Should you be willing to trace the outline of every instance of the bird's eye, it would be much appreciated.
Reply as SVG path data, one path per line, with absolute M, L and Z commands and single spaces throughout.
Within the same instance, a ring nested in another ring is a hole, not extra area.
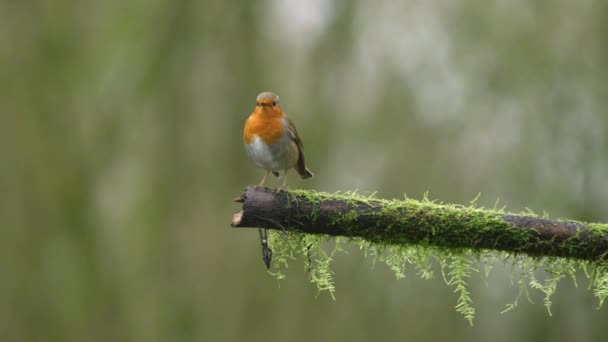
M 276 106 L 277 103 L 275 102 L 277 101 L 273 101 L 272 104 L 272 106 Z
M 258 102 L 256 102 L 256 106 L 260 106 L 260 103 Z

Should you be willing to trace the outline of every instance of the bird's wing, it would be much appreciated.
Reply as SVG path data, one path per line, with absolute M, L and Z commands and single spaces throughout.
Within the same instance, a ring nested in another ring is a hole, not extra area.
M 290 139 L 294 141 L 300 150 L 302 150 L 303 146 L 303 144 L 299 136 L 295 126 L 291 120 L 292 119 L 286 118 L 288 125 L 288 132 Z
M 298 151 L 298 158 L 296 166 L 294 167 L 303 179 L 309 178 L 313 176 L 313 174 L 310 170 L 306 168 L 305 163 L 303 149 L 303 144 L 293 123 L 289 118 L 286 118 L 287 121 L 289 138 L 296 144 Z

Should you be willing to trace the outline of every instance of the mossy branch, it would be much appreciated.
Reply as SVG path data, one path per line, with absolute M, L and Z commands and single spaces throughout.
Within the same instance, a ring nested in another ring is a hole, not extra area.
M 332 194 L 301 190 L 285 191 L 249 186 L 236 201 L 243 203 L 242 210 L 233 216 L 232 227 L 256 227 L 335 236 L 358 237 L 374 243 L 403 245 L 407 244 L 432 246 L 450 249 L 493 250 L 510 252 L 515 254 L 522 253 L 533 256 L 550 256 L 593 261 L 606 261 L 608 252 L 608 224 L 589 224 L 566 220 L 551 220 L 528 214 L 512 214 L 494 210 L 447 204 L 438 204 L 427 200 L 419 201 L 411 199 L 399 200 L 387 200 L 365 197 L 354 194 Z

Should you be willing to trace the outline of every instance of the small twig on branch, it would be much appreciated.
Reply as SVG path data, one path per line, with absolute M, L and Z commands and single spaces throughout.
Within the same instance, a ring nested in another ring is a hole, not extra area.
M 540 256 L 554 256 L 595 261 L 608 259 L 608 224 L 588 224 L 571 221 L 545 219 L 529 215 L 509 214 L 491 210 L 433 203 L 427 201 L 370 199 L 356 195 L 329 194 L 310 191 L 278 191 L 274 189 L 249 186 L 236 201 L 243 203 L 242 210 L 233 216 L 232 227 L 254 227 L 338 236 L 359 237 L 373 242 L 391 244 L 423 244 L 446 248 L 466 248 L 482 250 L 486 249 Z

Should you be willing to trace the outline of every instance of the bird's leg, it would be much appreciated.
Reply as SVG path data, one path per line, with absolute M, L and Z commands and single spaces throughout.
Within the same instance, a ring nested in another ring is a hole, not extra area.
M 267 171 L 264 176 L 260 184 L 259 185 L 260 187 L 264 185 L 263 184 L 265 183 L 267 177 L 270 172 L 271 171 Z
M 286 190 L 287 178 L 287 170 L 288 172 L 287 168 L 284 172 L 284 179 L 282 187 L 278 190 L 280 191 L 284 191 Z

